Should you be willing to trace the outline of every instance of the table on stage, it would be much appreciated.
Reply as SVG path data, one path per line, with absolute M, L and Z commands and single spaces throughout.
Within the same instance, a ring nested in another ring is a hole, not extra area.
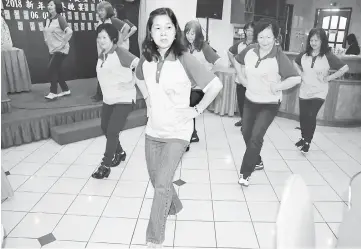
M 8 98 L 7 93 L 14 93 L 27 91 L 31 91 L 31 79 L 26 58 L 23 50 L 16 48 L 2 48 L 1 53 L 1 91 L 2 89 L 1 98 L 1 113 L 11 112 L 11 106 L 9 96 Z
M 209 105 L 208 110 L 213 112 L 222 116 L 224 115 L 233 116 L 240 111 L 238 111 L 238 108 L 236 94 L 236 82 L 235 84 L 236 73 L 234 68 L 217 67 L 213 69 L 213 70 L 223 84 L 223 88 L 214 101 Z

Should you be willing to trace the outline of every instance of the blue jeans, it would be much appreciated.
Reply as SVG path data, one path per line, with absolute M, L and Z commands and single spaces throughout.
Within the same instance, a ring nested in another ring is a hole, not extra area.
M 242 121 L 243 123 L 242 128 L 242 132 L 243 136 L 246 146 L 246 151 L 244 155 L 242 163 L 240 172 L 243 176 L 244 179 L 251 175 L 260 159 L 260 154 L 262 147 L 264 139 L 263 139 L 269 126 L 270 126 L 278 112 L 280 104 L 261 104 L 252 102 L 245 98 L 244 105 Z
M 146 241 L 158 244 L 162 244 L 165 239 L 165 229 L 167 217 L 169 215 L 176 215 L 182 208 L 182 204 L 178 197 L 178 196 L 173 185 L 173 177 L 180 161 L 190 141 L 188 141 L 177 139 L 160 139 L 151 137 L 146 134 L 145 143 L 145 151 L 147 167 L 151 182 L 154 189 L 154 194 L 149 221 L 146 233 Z

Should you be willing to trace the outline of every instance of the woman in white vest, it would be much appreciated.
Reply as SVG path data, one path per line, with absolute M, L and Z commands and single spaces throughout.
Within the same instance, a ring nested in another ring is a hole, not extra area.
M 197 58 L 198 61 L 202 64 L 209 70 L 211 71 L 214 65 L 220 61 L 220 57 L 211 47 L 204 39 L 204 36 L 202 32 L 202 28 L 198 21 L 193 20 L 188 22 L 185 26 L 184 31 L 184 42 L 190 53 Z M 203 96 L 202 91 L 193 87 L 192 86 L 191 99 L 191 106 L 195 105 L 200 101 Z M 198 142 L 199 140 L 196 129 L 195 118 L 194 120 L 194 128 L 191 140 L 190 142 Z M 188 146 L 187 150 L 188 152 L 189 148 Z

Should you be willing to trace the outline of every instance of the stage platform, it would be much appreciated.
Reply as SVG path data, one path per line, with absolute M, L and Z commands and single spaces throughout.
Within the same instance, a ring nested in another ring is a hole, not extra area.
M 63 97 L 53 101 L 48 101 L 43 97 L 49 92 L 50 84 L 38 84 L 32 85 L 32 91 L 23 93 L 9 94 L 11 100 L 12 112 L 0 115 L 2 119 L 1 136 L 1 148 L 6 148 L 36 141 L 49 138 L 51 127 L 58 126 L 93 119 L 100 118 L 102 102 L 94 103 L 91 99 L 95 92 L 98 81 L 94 78 L 91 79 L 80 79 L 67 82 L 72 93 L 71 96 Z M 137 101 L 135 109 L 145 108 L 145 103 L 138 91 L 137 97 Z

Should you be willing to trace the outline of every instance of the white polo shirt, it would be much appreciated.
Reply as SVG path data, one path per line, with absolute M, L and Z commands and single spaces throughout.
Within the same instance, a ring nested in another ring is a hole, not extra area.
M 139 59 L 124 48 L 120 48 L 115 44 L 112 49 L 106 54 L 102 53 L 99 56 L 96 69 L 97 71 L 97 77 L 101 87 L 103 95 L 103 103 L 110 105 L 120 103 L 131 103 L 136 100 L 136 96 L 135 79 L 133 75 L 132 69 L 136 66 Z
M 235 58 L 240 64 L 245 66 L 245 70 L 247 82 L 246 98 L 255 103 L 279 103 L 282 99 L 282 92 L 273 94 L 271 90 L 271 84 L 275 83 L 280 84 L 282 80 L 294 76 L 299 76 L 296 70 L 291 62 L 279 46 L 275 45 L 272 49 L 269 54 L 262 58 L 260 58 L 259 51 L 259 44 L 255 44 L 247 47 L 239 54 Z
M 232 46 L 229 48 L 229 52 L 235 56 L 240 53 L 249 45 L 250 45 L 252 44 L 248 44 L 247 46 L 246 39 L 240 39 L 242 40 L 236 43 Z M 238 77 L 235 77 L 235 82 L 239 83 Z
M 317 74 L 320 74 L 326 76 L 329 74 L 329 70 L 338 70 L 347 65 L 331 52 L 329 52 L 322 56 L 318 56 L 314 57 L 307 55 L 304 51 L 295 58 L 295 62 L 302 67 L 303 73 L 302 81 L 299 94 L 299 98 L 305 99 L 318 98 L 325 99 L 328 93 L 329 84 L 323 80 L 323 77 L 318 77 Z
M 207 42 L 204 42 L 202 46 L 202 49 L 199 51 L 195 49 L 194 51 L 190 51 L 191 54 L 196 57 L 199 62 L 205 65 L 205 67 L 209 70 L 211 70 L 213 66 L 220 58 L 220 57 L 211 47 Z
M 206 69 L 205 66 L 198 62 L 196 58 L 186 51 L 182 56 L 176 58 L 174 54 L 169 54 L 165 60 L 161 61 L 148 61 L 142 56 L 136 70 L 136 76 L 138 80 L 144 80 L 148 90 L 151 108 L 146 130 L 146 134 L 154 138 L 167 139 L 179 139 L 189 141 L 193 130 L 193 121 L 191 120 L 185 123 L 178 123 L 177 118 L 177 108 L 187 108 L 190 104 L 190 94 L 192 85 L 196 85 L 202 89 L 216 77 L 213 73 Z

